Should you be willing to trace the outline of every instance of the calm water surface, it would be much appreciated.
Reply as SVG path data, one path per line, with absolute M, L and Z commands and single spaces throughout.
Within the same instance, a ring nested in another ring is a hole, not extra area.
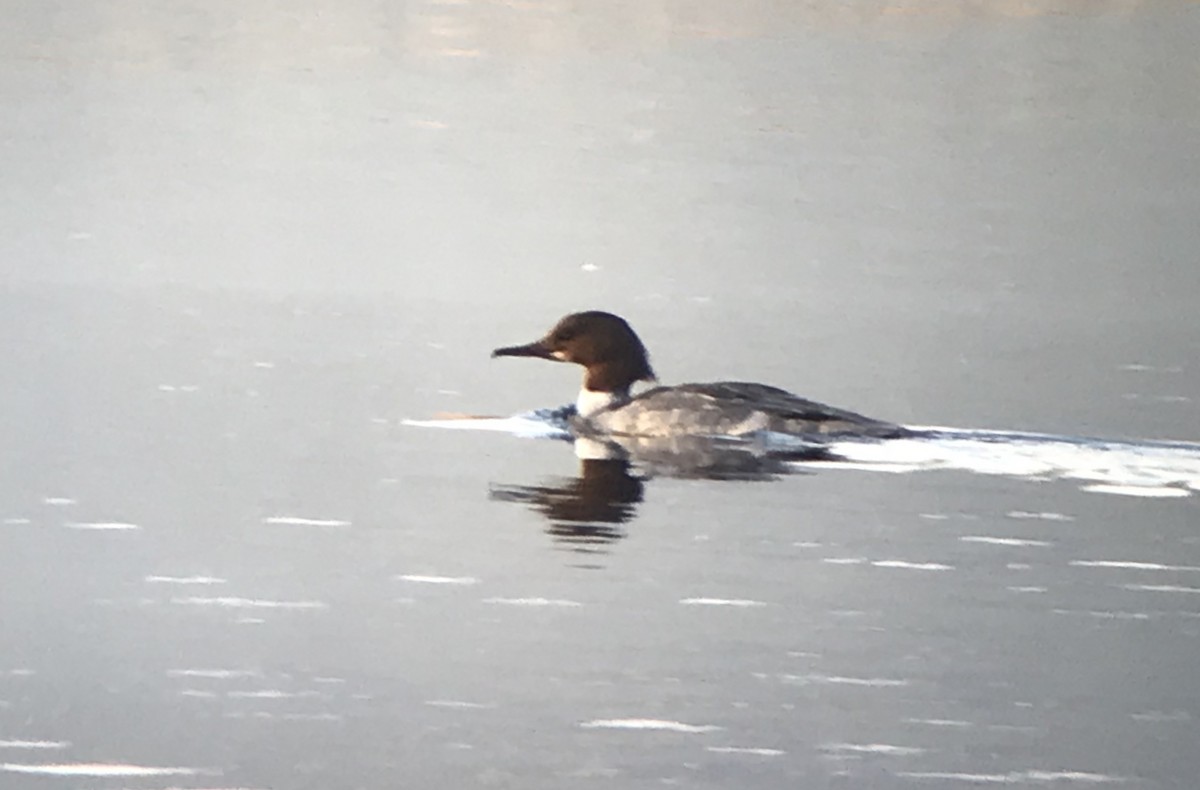
M 564 366 L 486 358 L 491 347 L 531 339 L 567 310 L 599 307 L 626 315 L 646 340 L 663 380 L 755 379 L 896 422 L 1164 440 L 1200 440 L 1197 297 L 1200 200 L 1200 7 L 1186 2 L 741 4 L 355 3 L 334 6 L 108 2 L 15 5 L 0 33 L 0 442 L 0 786 L 6 789 L 515 787 L 893 788 L 1126 786 L 1191 790 L 1200 771 L 1200 536 L 1189 479 L 1115 494 L 1062 475 L 804 467 L 755 481 L 689 479 L 578 460 L 567 443 L 403 425 L 442 412 L 503 415 L 569 401 L 578 375 Z

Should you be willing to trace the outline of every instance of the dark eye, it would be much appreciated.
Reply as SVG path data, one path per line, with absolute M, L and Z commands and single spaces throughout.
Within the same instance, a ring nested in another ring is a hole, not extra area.
M 575 335 L 574 330 L 568 329 L 563 329 L 556 333 L 555 340 L 559 342 L 566 342 L 572 340 Z

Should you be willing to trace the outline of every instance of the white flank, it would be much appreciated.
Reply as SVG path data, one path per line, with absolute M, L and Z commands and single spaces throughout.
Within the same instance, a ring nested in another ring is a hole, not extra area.
M 701 597 L 699 598 L 691 598 L 681 599 L 679 603 L 685 605 L 719 606 L 734 607 L 752 607 L 767 606 L 764 602 L 748 599 L 732 599 L 710 598 Z

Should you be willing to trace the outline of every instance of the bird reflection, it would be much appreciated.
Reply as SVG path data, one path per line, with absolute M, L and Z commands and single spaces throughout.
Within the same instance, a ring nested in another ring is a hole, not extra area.
M 546 532 L 564 548 L 583 553 L 599 553 L 626 535 L 622 526 L 636 517 L 638 504 L 643 501 L 646 482 L 655 477 L 667 477 L 735 481 L 766 481 L 796 471 L 787 462 L 830 458 L 828 450 L 822 445 L 790 447 L 785 451 L 765 452 L 760 448 L 701 437 L 678 437 L 663 439 L 611 437 L 602 441 L 584 438 L 574 439 L 575 454 L 581 459 L 577 477 L 553 478 L 538 485 L 492 484 L 489 497 L 497 501 L 523 503 L 549 520 Z
M 500 501 L 523 503 L 540 513 L 549 521 L 548 534 L 566 548 L 582 552 L 594 552 L 626 536 L 621 527 L 635 516 L 636 506 L 643 498 L 644 482 L 632 473 L 630 461 L 620 458 L 582 458 L 578 477 L 552 479 L 540 485 L 493 485 L 490 498 Z

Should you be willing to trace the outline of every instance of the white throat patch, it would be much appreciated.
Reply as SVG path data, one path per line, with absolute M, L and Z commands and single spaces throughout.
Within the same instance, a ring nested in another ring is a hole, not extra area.
M 628 398 L 617 393 L 594 391 L 582 387 L 576 401 L 577 414 L 582 417 L 588 417 L 597 412 L 616 404 L 622 403 Z

